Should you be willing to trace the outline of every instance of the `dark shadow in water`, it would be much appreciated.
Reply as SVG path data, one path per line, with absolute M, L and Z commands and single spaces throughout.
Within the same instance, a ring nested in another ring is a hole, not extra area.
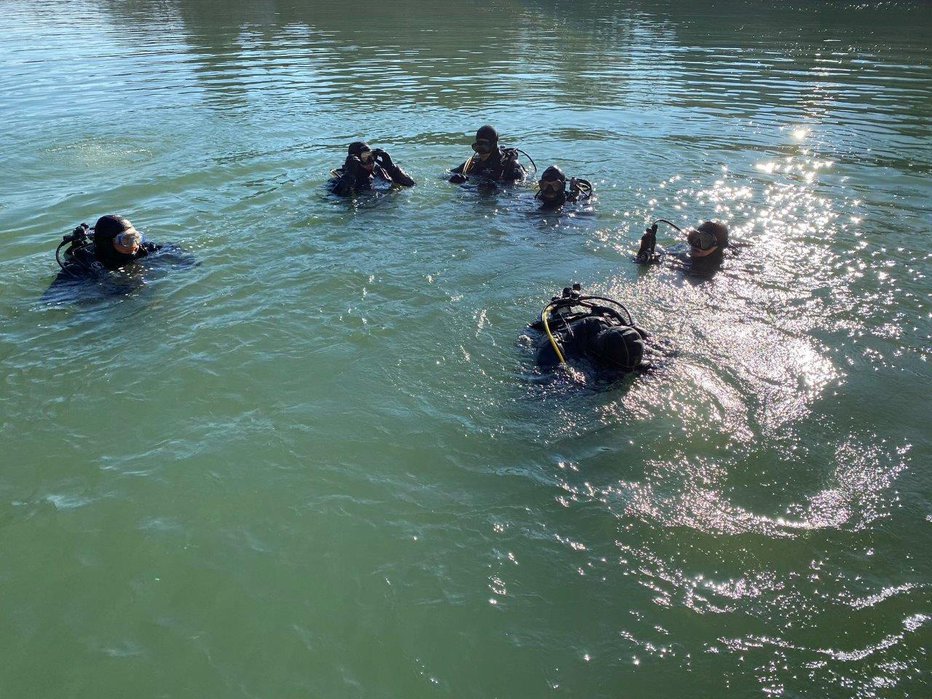
M 354 213 L 383 206 L 394 200 L 405 188 L 380 180 L 376 180 L 371 189 L 361 191 L 345 196 L 336 195 L 331 190 L 331 181 L 326 182 L 321 187 L 321 199 L 336 207 L 343 207 L 349 212 Z
M 666 260 L 667 264 L 681 273 L 688 282 L 695 285 L 712 280 L 720 270 L 724 261 L 725 253 L 721 250 L 705 257 L 692 257 L 687 250 L 672 249 L 667 251 Z M 679 248 L 683 243 L 674 247 Z
M 459 184 L 449 183 L 447 184 L 456 194 L 463 205 L 468 206 L 471 202 L 479 211 L 495 212 L 501 210 L 512 211 L 517 207 L 522 195 L 527 189 L 527 183 L 502 183 L 487 179 L 478 179 Z M 471 214 L 464 211 L 464 215 L 468 218 Z M 475 224 L 467 223 L 462 224 L 468 227 Z M 447 180 L 448 176 L 444 174 L 443 179 Z
M 597 222 L 597 215 L 593 200 L 578 204 L 568 203 L 557 209 L 547 209 L 540 207 L 538 200 L 533 198 L 530 209 L 524 213 L 532 221 L 539 230 L 572 229 L 572 223 L 576 221 L 583 222 Z
M 117 270 L 113 270 L 100 277 L 75 278 L 61 272 L 39 299 L 44 305 L 73 305 L 96 304 L 102 300 L 132 295 L 143 289 L 149 284 L 165 277 L 174 269 L 195 267 L 199 264 L 192 254 L 177 245 L 167 244 L 157 252 Z

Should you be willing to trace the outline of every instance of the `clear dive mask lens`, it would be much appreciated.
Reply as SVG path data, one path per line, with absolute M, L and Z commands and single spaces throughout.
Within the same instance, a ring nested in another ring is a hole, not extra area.
M 694 229 L 689 232 L 686 237 L 686 241 L 693 250 L 700 250 L 704 252 L 713 248 L 718 247 L 718 238 L 710 231 L 698 231 Z
M 538 183 L 539 191 L 547 193 L 558 193 L 564 190 L 565 183 L 560 180 L 540 180 Z
M 705 251 L 709 250 L 718 245 L 715 234 L 707 231 L 696 231 L 691 234 L 689 242 L 691 246 L 700 250 Z
M 367 164 L 374 160 L 374 156 L 372 150 L 368 150 L 360 153 L 358 157 L 362 163 Z
M 118 245 L 125 248 L 133 248 L 139 246 L 141 243 L 141 235 L 134 229 L 130 229 L 117 235 L 115 239 Z

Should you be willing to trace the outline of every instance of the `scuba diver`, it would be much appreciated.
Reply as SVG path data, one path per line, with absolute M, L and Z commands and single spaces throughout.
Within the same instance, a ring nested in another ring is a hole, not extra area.
M 332 192 L 339 196 L 351 195 L 357 192 L 372 189 L 377 179 L 395 185 L 410 187 L 415 185 L 415 181 L 399 166 L 395 163 L 387 152 L 381 149 L 371 149 L 367 143 L 360 141 L 349 144 L 348 154 L 341 169 L 331 170 L 332 178 L 330 187 Z
M 478 130 L 472 147 L 474 154 L 459 166 L 449 171 L 455 173 L 448 179 L 452 183 L 461 184 L 467 182 L 471 176 L 489 182 L 498 182 L 511 184 L 523 181 L 528 173 L 518 160 L 519 154 L 524 152 L 516 148 L 503 148 L 499 146 L 499 135 L 495 128 L 490 125 L 485 125 Z
M 138 259 L 160 250 L 161 246 L 145 241 L 129 220 L 124 217 L 116 215 L 106 215 L 98 219 L 94 227 L 89 228 L 85 222 L 78 226 L 68 235 L 64 236 L 56 251 L 56 260 L 61 268 L 56 281 L 61 281 L 105 276 L 109 271 L 118 269 Z M 64 254 L 64 263 L 61 258 L 61 250 L 66 244 L 70 244 Z M 87 231 L 92 231 L 93 235 L 89 236 Z
M 652 365 L 645 358 L 647 333 L 637 326 L 629 310 L 622 303 L 606 297 L 582 295 L 580 284 L 574 284 L 572 288 L 564 288 L 561 296 L 554 296 L 541 313 L 539 319 L 528 327 L 541 333 L 535 342 L 537 365 L 543 369 L 584 361 L 606 378 L 616 378 L 623 374 L 647 371 Z
M 694 229 L 689 229 L 685 231 L 675 224 L 665 219 L 659 219 L 651 224 L 646 230 L 640 241 L 640 246 L 634 261 L 640 264 L 652 264 L 659 263 L 667 252 L 657 245 L 656 238 L 659 223 L 665 223 L 680 232 L 686 234 L 686 240 L 689 246 L 689 257 L 693 259 L 707 258 L 711 260 L 720 260 L 724 248 L 728 246 L 729 232 L 727 226 L 718 222 L 706 221 Z
M 56 261 L 61 269 L 42 298 L 47 301 L 71 300 L 65 290 L 78 284 L 90 281 L 101 283 L 105 292 L 116 294 L 124 294 L 146 282 L 137 274 L 116 274 L 115 272 L 129 271 L 137 260 L 151 256 L 165 257 L 174 263 L 186 266 L 197 265 L 193 257 L 175 245 L 161 245 L 146 241 L 129 220 L 120 215 L 107 215 L 99 218 L 92 228 L 83 222 L 61 240 L 55 252 Z
M 571 178 L 568 184 L 566 176 L 558 166 L 553 165 L 544 170 L 538 183 L 538 191 L 534 196 L 541 201 L 540 209 L 551 211 L 558 210 L 566 203 L 575 203 L 589 200 L 593 194 L 592 184 L 587 180 L 579 178 Z

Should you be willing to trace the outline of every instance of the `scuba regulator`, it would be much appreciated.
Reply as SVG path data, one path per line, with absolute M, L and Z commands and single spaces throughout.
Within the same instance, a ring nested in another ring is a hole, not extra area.
M 573 177 L 570 180 L 570 191 L 575 197 L 580 198 L 587 199 L 591 197 L 593 193 L 593 186 L 589 180 Z
M 532 325 L 535 329 L 543 329 L 547 322 L 547 317 L 553 312 L 555 321 L 561 325 L 565 325 L 572 321 L 583 317 L 596 315 L 612 318 L 622 325 L 635 327 L 635 322 L 629 309 L 620 302 L 607 297 L 591 295 L 582 295 L 580 283 L 575 283 L 570 287 L 564 287 L 561 295 L 552 297 L 549 303 L 541 313 L 540 320 Z
M 74 255 L 75 251 L 93 244 L 93 242 L 88 234 L 93 228 L 89 227 L 87 223 L 82 223 L 76 226 L 70 234 L 66 234 L 56 249 L 55 255 L 57 263 L 64 272 L 72 273 L 62 261 L 60 255 L 62 248 L 66 245 L 71 245 L 65 252 L 66 262 Z
M 557 358 L 562 365 L 567 365 L 566 355 L 557 339 L 556 334 L 562 335 L 564 342 L 574 336 L 572 323 L 589 318 L 597 319 L 603 323 L 606 330 L 619 329 L 631 334 L 630 342 L 643 343 L 647 338 L 647 333 L 637 326 L 629 309 L 620 302 L 607 297 L 581 294 L 581 284 L 575 283 L 570 287 L 563 288 L 561 296 L 554 296 L 541 312 L 539 320 L 531 324 L 531 328 L 545 333 Z M 636 366 L 626 368 L 626 371 L 634 371 Z
M 665 223 L 680 232 L 683 232 L 680 227 L 665 219 L 657 219 L 646 229 L 645 233 L 640 240 L 640 247 L 634 260 L 639 264 L 646 265 L 659 263 L 666 253 L 662 248 L 657 248 L 656 237 L 659 223 Z

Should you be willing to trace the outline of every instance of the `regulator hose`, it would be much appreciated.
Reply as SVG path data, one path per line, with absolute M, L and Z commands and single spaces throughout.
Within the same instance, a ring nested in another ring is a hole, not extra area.
M 548 319 L 550 310 L 555 305 L 551 303 L 543 310 L 541 315 L 544 329 L 549 340 L 561 364 L 566 366 L 566 360 L 555 338 L 550 329 Z
M 65 266 L 62 262 L 60 258 L 60 252 L 63 247 L 71 241 L 63 240 L 56 249 L 55 253 L 55 257 L 56 261 L 61 269 L 66 272 L 71 273 Z
M 532 176 L 536 176 L 538 169 L 534 160 L 527 153 L 520 149 L 514 148 L 515 151 L 524 155 L 531 163 L 534 169 Z
M 541 320 L 545 333 L 561 364 L 566 365 L 566 359 L 551 329 L 549 321 L 551 311 L 561 308 L 571 308 L 576 306 L 614 316 L 622 324 L 631 327 L 636 327 L 633 316 L 628 308 L 619 301 L 607 297 L 592 295 L 583 296 L 570 293 L 561 297 L 554 297 L 541 313 Z M 624 316 L 612 307 L 616 307 L 624 312 Z
M 73 271 L 67 269 L 65 265 L 60 258 L 60 251 L 65 245 L 70 244 L 78 248 L 83 247 L 89 244 L 88 235 L 88 230 L 95 230 L 84 222 L 73 230 L 71 234 L 63 236 L 62 240 L 58 245 L 55 252 L 55 259 L 61 269 L 65 272 L 72 276 L 76 276 Z
M 653 227 L 658 223 L 665 223 L 680 232 L 682 232 L 682 229 L 680 227 L 666 219 L 661 218 L 654 221 L 652 225 Z

